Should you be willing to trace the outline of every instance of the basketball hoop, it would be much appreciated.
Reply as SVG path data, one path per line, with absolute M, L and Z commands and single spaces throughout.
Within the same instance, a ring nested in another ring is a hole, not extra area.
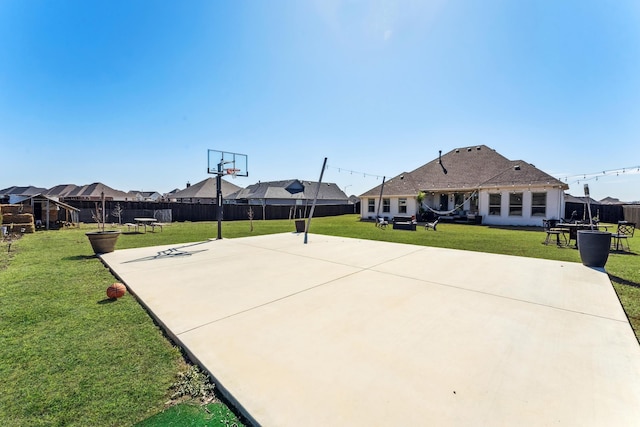
M 227 169 L 226 170 L 226 174 L 229 175 L 234 179 L 236 178 L 237 174 L 240 170 L 235 168 L 229 168 Z

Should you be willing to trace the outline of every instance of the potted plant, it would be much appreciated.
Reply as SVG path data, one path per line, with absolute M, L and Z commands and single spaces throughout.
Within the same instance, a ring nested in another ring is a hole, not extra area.
M 105 202 L 104 191 L 101 194 L 101 208 L 96 204 L 96 208 L 92 215 L 93 219 L 98 223 L 98 231 L 89 232 L 85 233 L 90 241 L 93 250 L 95 254 L 99 254 L 113 252 L 115 249 L 116 242 L 120 234 L 120 230 L 105 230 Z

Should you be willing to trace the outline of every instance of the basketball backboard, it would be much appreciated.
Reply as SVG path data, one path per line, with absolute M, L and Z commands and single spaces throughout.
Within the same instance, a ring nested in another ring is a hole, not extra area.
M 243 154 L 228 152 L 218 150 L 208 149 L 208 173 L 211 174 L 228 175 L 248 177 L 248 159 L 247 155 Z

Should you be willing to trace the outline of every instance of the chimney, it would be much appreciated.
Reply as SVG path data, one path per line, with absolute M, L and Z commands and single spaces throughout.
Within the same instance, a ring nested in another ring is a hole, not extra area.
M 189 188 L 191 184 L 189 183 L 191 182 L 187 182 L 186 185 L 187 188 Z

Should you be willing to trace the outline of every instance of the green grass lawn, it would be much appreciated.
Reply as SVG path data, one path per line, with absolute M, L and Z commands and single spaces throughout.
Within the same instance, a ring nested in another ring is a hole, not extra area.
M 178 373 L 187 369 L 180 350 L 174 347 L 141 306 L 129 295 L 114 302 L 106 298 L 105 289 L 116 280 L 93 254 L 84 232 L 94 229 L 84 225 L 79 229 L 42 232 L 26 235 L 12 244 L 10 254 L 5 241 L 0 247 L 0 376 L 0 426 L 127 426 L 143 422 L 139 426 L 184 425 L 233 425 L 241 423 L 219 402 L 206 407 L 183 405 L 164 411 Z M 360 221 L 356 214 L 337 217 L 313 218 L 311 228 L 313 233 L 576 262 L 580 262 L 578 250 L 541 245 L 546 235 L 541 229 L 505 228 L 440 223 L 437 233 L 420 228 L 415 232 L 377 228 L 373 223 Z M 640 259 L 637 255 L 612 253 L 606 267 L 637 337 L 640 331 Z M 175 223 L 155 233 L 121 234 L 116 249 L 200 241 L 217 236 L 216 223 Z M 292 220 L 254 221 L 251 233 L 249 221 L 223 223 L 223 238 L 229 238 L 294 231 Z M 640 238 L 634 237 L 630 242 L 632 251 L 640 252 Z

